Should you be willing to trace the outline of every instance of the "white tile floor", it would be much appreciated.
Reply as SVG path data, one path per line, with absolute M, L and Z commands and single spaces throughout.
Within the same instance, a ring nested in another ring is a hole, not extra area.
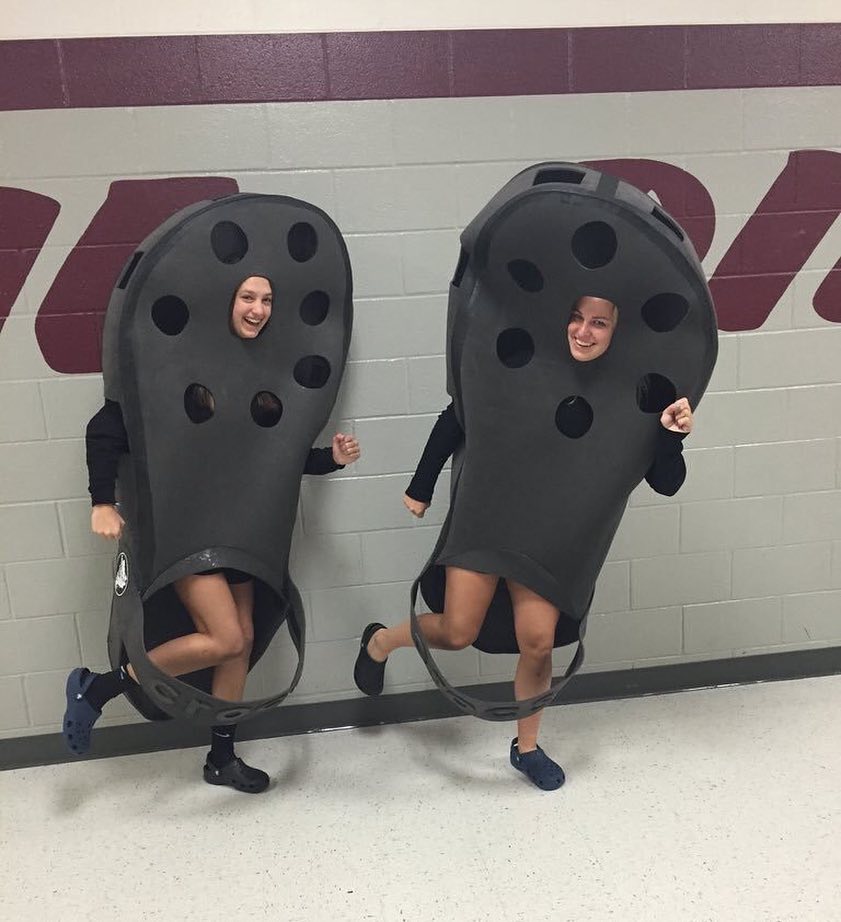
M 544 748 L 562 759 L 570 779 L 561 791 L 546 794 L 532 788 L 506 764 L 510 727 L 465 718 L 368 730 L 343 731 L 242 744 L 242 755 L 274 772 L 276 783 L 266 794 L 252 797 L 205 785 L 199 776 L 204 750 L 189 750 L 0 773 L 0 918 L 9 919 L 202 920 L 437 922 L 516 920 L 655 922 L 838 921 L 841 912 L 841 676 L 552 709 L 545 720 Z

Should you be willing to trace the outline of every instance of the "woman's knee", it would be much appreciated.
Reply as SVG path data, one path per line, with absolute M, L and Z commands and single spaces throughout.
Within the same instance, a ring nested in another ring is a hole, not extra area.
M 540 633 L 528 633 L 524 635 L 518 635 L 518 646 L 521 657 L 536 664 L 542 664 L 547 660 L 551 660 L 554 642 L 554 634 L 548 635 Z
M 233 660 L 250 654 L 252 642 L 247 639 L 246 633 L 238 626 L 236 629 L 230 628 L 226 630 L 209 634 L 210 638 L 214 646 L 217 658 L 221 661 Z
M 452 650 L 460 650 L 472 645 L 477 638 L 479 631 L 471 625 L 456 622 L 452 623 L 443 618 L 440 642 L 442 648 Z

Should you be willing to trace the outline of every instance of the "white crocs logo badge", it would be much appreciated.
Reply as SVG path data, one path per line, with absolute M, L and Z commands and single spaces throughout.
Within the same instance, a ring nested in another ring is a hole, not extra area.
M 125 553 L 119 553 L 117 568 L 115 577 L 114 588 L 115 593 L 118 597 L 123 595 L 128 585 L 129 578 L 128 575 L 128 562 Z

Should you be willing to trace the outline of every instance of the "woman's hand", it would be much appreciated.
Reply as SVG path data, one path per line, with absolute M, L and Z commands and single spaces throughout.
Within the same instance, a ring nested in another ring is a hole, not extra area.
M 430 503 L 416 500 L 404 493 L 403 500 L 404 505 L 416 518 L 423 518 L 425 511 L 429 508 Z
M 663 412 L 660 419 L 662 425 L 669 430 L 686 434 L 692 432 L 693 422 L 693 413 L 687 398 L 684 397 L 679 399 L 666 408 Z
M 361 453 L 358 441 L 353 436 L 340 433 L 336 433 L 333 438 L 332 443 L 332 455 L 335 463 L 343 465 L 347 465 L 353 463 L 359 459 Z
M 101 504 L 93 507 L 91 515 L 91 526 L 93 533 L 105 538 L 116 540 L 120 538 L 125 522 L 114 505 Z

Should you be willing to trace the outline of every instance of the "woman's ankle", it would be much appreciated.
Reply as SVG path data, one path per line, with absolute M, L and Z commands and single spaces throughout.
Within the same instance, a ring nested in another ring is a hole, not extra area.
M 390 651 L 382 645 L 381 641 L 385 639 L 383 636 L 388 629 L 382 628 L 372 635 L 367 645 L 367 651 L 369 656 L 376 662 L 382 663 L 388 658 Z

